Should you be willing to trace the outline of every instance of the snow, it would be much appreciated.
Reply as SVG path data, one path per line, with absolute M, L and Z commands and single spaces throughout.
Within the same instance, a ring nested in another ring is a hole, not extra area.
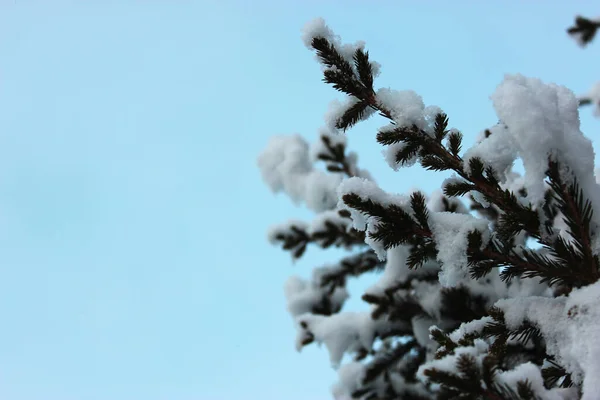
M 510 298 L 534 296 L 539 297 L 552 297 L 552 291 L 548 285 L 540 283 L 541 278 L 535 277 L 534 278 L 522 279 L 518 279 L 512 280 L 510 285 L 508 287 L 508 291 L 504 297 Z
M 530 362 L 527 362 L 519 365 L 512 370 L 499 372 L 496 376 L 496 382 L 503 383 L 513 388 L 516 388 L 518 382 L 527 380 L 531 385 L 531 387 L 536 395 L 542 395 L 541 399 L 548 400 L 574 400 L 578 399 L 576 388 L 564 389 L 557 388 L 549 390 L 545 388 L 540 368 L 536 365 Z
M 345 148 L 347 144 L 347 137 L 339 132 L 326 128 L 321 128 L 317 139 L 310 147 L 310 156 L 312 162 L 318 161 L 318 156 L 322 154 L 331 156 L 331 153 L 323 141 L 321 137 L 326 137 L 330 142 L 330 144 L 334 147 L 338 145 L 342 145 Z
M 499 124 L 489 129 L 492 134 L 488 137 L 483 139 L 478 143 L 465 152 L 463 157 L 464 163 L 464 171 L 470 173 L 469 163 L 472 158 L 476 157 L 482 160 L 485 166 L 490 166 L 498 173 L 497 178 L 503 183 L 506 179 L 506 174 L 510 171 L 517 156 L 517 150 L 509 131 L 504 124 Z
M 600 117 L 600 81 L 594 83 L 586 95 L 582 97 L 590 100 L 592 104 L 593 108 L 593 112 L 594 116 L 599 117 Z
M 401 163 L 396 162 L 396 157 L 397 153 L 401 151 L 406 147 L 405 143 L 399 142 L 401 143 L 395 143 L 385 147 L 382 151 L 383 156 L 385 161 L 394 171 L 398 171 L 401 167 L 410 167 L 414 165 L 418 160 L 418 155 L 414 155 L 412 158 L 405 160 Z
M 417 281 L 412 281 L 412 289 L 411 293 L 413 298 L 417 300 L 422 309 L 428 314 L 437 319 L 441 319 L 442 296 L 440 284 L 424 281 Z
M 457 342 L 469 334 L 478 333 L 482 332 L 483 328 L 489 323 L 493 322 L 493 319 L 488 316 L 480 319 L 467 322 L 461 324 L 456 330 L 449 334 L 450 339 L 455 342 Z
M 296 134 L 291 136 L 287 136 L 279 135 L 271 137 L 266 149 L 261 153 L 258 159 L 258 165 L 261 171 L 263 179 L 268 186 L 275 192 L 283 190 L 294 200 L 300 197 L 300 193 L 293 190 L 297 185 L 292 185 L 289 179 L 289 175 L 294 174 L 300 175 L 308 173 L 312 168 L 308 158 L 308 144 L 300 135 Z
M 452 204 L 457 206 L 455 213 L 468 214 L 469 211 L 461 200 L 457 198 L 449 198 L 445 196 L 442 190 L 438 189 L 431 193 L 427 202 L 427 208 L 431 211 L 438 212 L 442 212 L 446 210 L 443 200 L 445 198 Z M 442 187 L 449 181 L 445 180 L 442 185 Z
M 284 292 L 286 299 L 288 312 L 294 317 L 311 312 L 314 306 L 318 304 L 326 297 L 331 301 L 334 306 L 337 305 L 341 306 L 349 296 L 345 288 L 337 287 L 333 293 L 329 296 L 327 288 L 321 288 L 316 281 L 309 282 L 297 276 L 290 276 L 286 282 L 284 288 Z
M 304 44 L 308 49 L 312 49 L 312 43 L 313 39 L 318 37 L 322 37 L 326 39 L 333 44 L 339 46 L 341 45 L 341 38 L 337 35 L 335 35 L 331 29 L 326 24 L 324 19 L 319 17 L 314 19 L 310 21 L 305 24 L 302 30 L 302 40 Z
M 597 306 L 600 301 L 600 282 L 572 291 L 568 297 L 549 298 L 537 297 L 510 299 L 501 300 L 495 304 L 505 312 L 505 319 L 508 327 L 515 330 L 523 321 L 527 320 L 536 325 L 541 331 L 546 341 L 548 353 L 555 356 L 557 362 L 572 374 L 572 379 L 576 382 L 581 382 L 583 393 L 582 400 L 588 400 L 597 399 L 597 395 L 600 391 L 600 382 L 596 378 L 600 373 L 600 311 Z
M 485 196 L 478 191 L 472 190 L 474 191 L 470 191 L 473 201 L 479 204 L 484 208 L 488 208 L 492 205 L 486 200 Z
M 384 191 L 372 181 L 362 178 L 355 177 L 344 180 L 338 187 L 338 208 L 347 210 L 350 212 L 354 228 L 360 231 L 365 231 L 369 233 L 375 232 L 378 222 L 377 218 L 365 215 L 360 212 L 346 206 L 342 199 L 344 195 L 352 193 L 357 195 L 363 199 L 370 199 L 385 206 L 394 204 L 405 209 L 410 213 L 408 206 L 410 201 L 408 196 L 390 194 Z M 385 260 L 387 253 L 382 244 L 374 240 L 367 236 L 365 241 L 376 253 L 380 260 Z
M 600 205 L 600 189 L 596 183 L 593 173 L 594 169 L 594 151 L 589 139 L 584 136 L 580 130 L 577 98 L 568 88 L 554 84 L 546 84 L 536 78 L 529 78 L 518 75 L 507 75 L 491 97 L 497 115 L 506 125 L 525 168 L 525 186 L 528 192 L 528 199 L 535 204 L 542 202 L 544 195 L 544 179 L 547 168 L 547 160 L 549 156 L 559 160 L 568 171 L 563 171 L 563 178 L 569 181 L 576 177 L 585 193 L 595 205 Z M 599 212 L 594 215 L 596 223 L 600 222 Z
M 357 49 L 364 49 L 365 45 L 365 41 L 358 41 L 353 44 L 343 44 L 339 35 L 337 35 L 328 27 L 323 18 L 318 17 L 305 24 L 302 30 L 302 41 L 307 48 L 312 50 L 312 42 L 314 38 L 321 37 L 327 39 L 329 43 L 333 45 L 340 54 L 353 66 L 353 57 Z M 374 61 L 370 61 L 374 77 L 378 76 L 380 72 L 380 64 Z M 321 61 L 317 58 L 319 62 Z
M 326 155 L 330 157 L 334 156 L 322 139 L 324 137 L 326 137 L 332 147 L 341 146 L 344 148 L 345 154 L 345 161 L 349 168 L 351 173 L 355 176 L 361 177 L 370 180 L 374 180 L 370 173 L 368 171 L 358 168 L 358 154 L 355 152 L 347 151 L 347 137 L 339 131 L 326 128 L 321 128 L 319 132 L 319 137 L 310 147 L 310 159 L 313 163 L 319 161 L 319 155 Z M 324 162 L 326 165 L 330 164 L 329 160 Z
M 336 189 L 344 178 L 339 174 L 334 174 L 328 173 L 318 170 L 313 170 L 302 179 L 300 175 L 296 177 L 296 185 L 304 189 L 304 200 L 308 208 L 318 212 L 333 209 L 337 201 Z
M 434 262 L 427 262 L 422 266 L 415 270 L 410 270 L 406 263 L 407 259 L 410 254 L 410 247 L 406 245 L 400 245 L 387 251 L 386 258 L 386 264 L 383 272 L 379 280 L 365 291 L 366 294 L 371 294 L 376 296 L 380 296 L 384 294 L 386 289 L 393 287 L 395 284 L 405 282 L 411 277 L 417 278 L 424 275 L 431 274 L 432 271 L 436 272 L 439 271 L 439 265 Z
M 363 377 L 365 367 L 362 363 L 356 362 L 350 362 L 340 367 L 338 371 L 338 382 L 333 386 L 332 391 L 335 399 L 338 400 L 352 399 L 351 394 L 359 388 Z
M 355 175 L 357 177 L 363 178 L 371 181 L 375 181 L 371 174 L 365 169 L 358 168 L 358 153 L 351 151 L 346 154 L 346 160 L 348 164 L 349 164 Z
M 266 148 L 260 155 L 258 159 L 258 165 L 261 171 L 262 178 L 274 193 L 284 192 L 297 204 L 305 203 L 307 207 L 317 212 L 323 211 L 334 208 L 337 201 L 336 190 L 343 177 L 339 174 L 330 174 L 314 169 L 309 156 L 309 147 L 307 142 L 298 134 L 290 136 L 279 135 L 271 138 Z
M 279 242 L 278 235 L 295 236 L 297 235 L 292 228 L 295 228 L 305 232 L 309 237 L 315 233 L 327 230 L 326 223 L 331 223 L 335 225 L 342 231 L 347 231 L 351 226 L 351 221 L 347 218 L 340 216 L 336 210 L 328 210 L 316 215 L 312 222 L 309 224 L 303 221 L 293 219 L 286 222 L 271 226 L 268 231 L 267 235 L 268 239 L 271 244 L 276 244 Z
M 431 339 L 429 333 L 429 328 L 433 325 L 434 321 L 429 318 L 425 318 L 421 316 L 414 316 L 411 320 L 414 336 L 418 343 L 425 348 L 434 346 L 435 349 L 435 343 Z
M 288 235 L 294 235 L 296 234 L 292 231 L 292 227 L 305 231 L 309 230 L 308 229 L 308 225 L 306 222 L 299 220 L 289 220 L 286 222 L 271 226 L 268 231 L 267 234 L 268 241 L 272 244 L 277 244 L 278 241 L 277 236 L 281 234 Z
M 345 101 L 342 102 L 336 99 L 332 100 L 329 104 L 327 112 L 325 114 L 324 118 L 326 126 L 331 132 L 337 132 L 341 135 L 342 133 L 338 130 L 336 126 L 337 122 L 345 113 L 348 109 L 355 105 L 359 101 L 357 98 L 346 96 Z M 365 120 L 376 112 L 372 108 L 368 107 L 365 111 L 361 120 Z
M 336 210 L 330 210 L 324 212 L 317 215 L 310 225 L 309 231 L 311 234 L 320 231 L 326 230 L 326 223 L 332 223 L 336 225 L 343 230 L 347 230 L 350 226 L 351 221 L 347 218 L 340 216 Z
M 381 131 L 396 129 L 398 127 L 411 127 L 415 125 L 429 134 L 432 134 L 432 128 L 434 124 L 436 115 L 443 112 L 438 106 L 431 106 L 425 107 L 422 98 L 418 94 L 411 90 L 398 91 L 386 88 L 382 88 L 377 91 L 376 96 L 377 102 L 390 112 L 395 125 L 391 124 L 383 128 Z M 418 156 L 399 164 L 395 160 L 397 152 L 404 148 L 405 143 L 396 143 L 385 147 L 383 151 L 384 157 L 389 166 L 397 171 L 401 167 L 410 167 L 417 161 Z
M 383 295 L 386 289 L 392 287 L 396 283 L 405 281 L 409 274 L 409 270 L 406 264 L 407 257 L 410 255 L 408 246 L 401 245 L 387 251 L 386 258 L 386 264 L 383 273 L 377 282 L 366 290 L 365 293 L 377 296 Z
M 475 339 L 474 346 L 469 346 L 459 347 L 455 349 L 453 354 L 450 354 L 440 359 L 431 360 L 421 365 L 418 370 L 417 375 L 418 378 L 425 382 L 428 380 L 423 372 L 427 369 L 435 369 L 451 373 L 457 373 L 456 363 L 459 357 L 464 354 L 472 356 L 480 364 L 482 359 L 487 353 L 489 345 L 482 339 Z
M 426 124 L 424 113 L 425 106 L 422 97 L 412 90 L 406 90 L 400 91 L 387 88 L 382 88 L 377 91 L 376 96 L 378 103 L 390 112 L 393 119 L 399 126 L 409 126 L 416 125 L 420 128 L 424 128 Z
M 395 90 L 387 88 L 380 88 L 376 94 L 376 98 L 379 104 L 389 111 L 393 119 L 397 126 L 408 127 L 415 125 L 421 129 L 431 134 L 436 115 L 444 112 L 437 106 L 425 106 L 422 97 L 412 90 Z
M 464 282 L 471 281 L 467 267 L 467 251 L 468 241 L 467 236 L 469 232 L 476 230 L 482 233 L 484 244 L 489 240 L 489 229 L 487 221 L 468 215 L 446 212 L 430 213 L 430 220 L 429 224 L 436 242 L 436 247 L 438 251 L 437 259 L 442 263 L 442 267 L 439 277 L 440 284 L 444 287 L 455 287 Z
M 363 348 L 370 349 L 379 330 L 390 327 L 391 323 L 384 320 L 374 320 L 371 316 L 371 312 L 344 312 L 328 316 L 305 314 L 298 317 L 297 321 L 299 325 L 297 341 L 297 349 L 300 350 L 302 340 L 305 336 L 307 331 L 312 333 L 316 342 L 324 344 L 329 352 L 331 365 L 338 368 L 343 357 L 346 352 L 355 351 L 362 347 Z M 302 328 L 302 323 L 308 327 Z

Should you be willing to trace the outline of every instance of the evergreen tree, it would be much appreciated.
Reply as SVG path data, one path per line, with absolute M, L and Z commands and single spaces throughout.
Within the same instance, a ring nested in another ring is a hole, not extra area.
M 580 130 L 578 111 L 580 101 L 569 89 L 519 75 L 507 75 L 491 98 L 500 122 L 482 132 L 476 143 L 464 152 L 461 131 L 449 127 L 449 117 L 438 107 L 425 105 L 416 92 L 374 88 L 379 68 L 361 43 L 344 45 L 320 18 L 306 25 L 303 40 L 314 51 L 323 68 L 324 81 L 348 96 L 346 102 L 333 108 L 316 144 L 310 145 L 300 136 L 274 136 L 258 161 L 265 182 L 276 192 L 280 190 L 317 213 L 313 222 L 291 221 L 270 229 L 269 239 L 300 259 L 308 246 L 347 248 L 349 255 L 335 264 L 315 269 L 311 281 L 291 277 L 284 288 L 289 311 L 296 318 L 298 349 L 315 342 L 325 344 L 333 364 L 339 366 L 339 380 L 333 392 L 337 399 L 600 399 L 600 211 L 600 188 L 594 175 L 594 149 Z M 344 131 L 377 113 L 389 122 L 375 135 L 394 170 L 418 163 L 427 170 L 451 171 L 454 175 L 442 183 L 442 193 L 428 196 L 418 191 L 402 195 L 383 192 L 368 172 L 359 168 L 357 154 L 348 151 Z M 347 280 L 371 271 L 381 271 L 381 279 L 361 296 L 370 307 L 368 313 L 340 311 L 348 295 L 345 288 Z M 588 44 L 600 24 L 579 17 L 569 32 Z M 523 176 L 512 169 L 517 158 L 523 161 Z M 314 166 L 324 162 L 325 171 Z M 353 360 L 342 364 L 347 355 Z

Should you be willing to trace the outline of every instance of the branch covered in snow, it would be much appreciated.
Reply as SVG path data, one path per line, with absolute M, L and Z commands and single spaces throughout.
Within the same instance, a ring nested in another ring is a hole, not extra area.
M 507 75 L 490 98 L 500 122 L 483 131 L 473 146 L 464 149 L 462 132 L 449 126 L 449 117 L 437 106 L 428 105 L 413 91 L 374 88 L 380 65 L 372 62 L 363 42 L 346 46 L 320 18 L 307 25 L 302 38 L 322 66 L 324 81 L 348 96 L 327 112 L 327 127 L 319 133 L 319 141 L 311 148 L 298 136 L 275 139 L 259 160 L 264 179 L 273 190 L 286 192 L 294 201 L 304 202 L 318 214 L 312 224 L 293 221 L 271 229 L 270 239 L 299 258 L 311 242 L 325 249 L 333 246 L 355 252 L 339 262 L 315 269 L 311 280 L 292 277 L 286 285 L 287 305 L 297 327 L 296 348 L 323 342 L 340 377 L 332 391 L 338 399 L 542 399 L 595 399 L 600 391 L 596 378 L 600 372 L 600 348 L 596 345 L 600 322 L 595 306 L 600 299 L 600 212 L 600 187 L 596 181 L 593 144 L 580 130 L 578 108 L 581 102 L 565 87 L 516 74 Z M 346 136 L 339 136 L 375 113 L 387 122 L 374 137 L 385 149 L 385 160 L 394 171 L 417 163 L 427 170 L 452 172 L 453 176 L 441 183 L 442 190 L 428 197 L 425 193 L 392 194 L 381 189 L 366 171 L 356 168 L 356 156 L 347 150 Z M 356 312 L 342 309 L 347 296 L 346 279 L 377 271 L 381 278 L 361 295 L 368 309 Z M 569 32 L 591 42 L 597 28 L 580 18 Z M 517 159 L 525 166 L 523 176 L 512 169 Z M 314 161 L 324 161 L 327 172 L 315 169 Z

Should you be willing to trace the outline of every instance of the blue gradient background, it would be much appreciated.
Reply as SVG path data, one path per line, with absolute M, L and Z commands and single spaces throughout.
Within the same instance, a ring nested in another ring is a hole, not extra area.
M 372 56 L 384 65 L 378 85 L 419 91 L 427 103 L 441 106 L 470 143 L 476 133 L 497 121 L 488 98 L 505 72 L 519 72 L 564 84 L 581 93 L 598 79 L 598 44 L 582 51 L 563 32 L 577 13 L 594 16 L 598 9 L 592 2 L 524 1 L 242 1 L 124 0 L 120 1 L 0 0 L 0 398 L 10 400 L 231 400 L 235 399 L 288 400 L 329 399 L 329 387 L 335 378 L 324 349 L 313 347 L 298 355 L 293 348 L 294 331 L 283 300 L 282 285 L 289 273 L 309 274 L 312 267 L 340 255 L 310 249 L 305 259 L 292 267 L 287 254 L 268 245 L 264 233 L 269 225 L 291 218 L 310 218 L 310 214 L 282 197 L 273 197 L 262 184 L 254 161 L 272 134 L 299 132 L 314 140 L 329 101 L 338 95 L 320 81 L 320 70 L 299 39 L 302 24 L 320 15 L 346 40 L 365 39 Z M 415 186 L 428 191 L 439 187 L 441 176 L 414 169 L 393 173 L 385 164 L 373 133 L 382 121 L 374 119 L 350 132 L 350 146 L 361 154 L 360 165 L 371 170 L 385 189 L 401 192 Z M 582 116 L 585 133 L 595 139 L 600 125 L 586 109 Z M 365 283 L 352 283 L 351 290 L 358 297 Z M 356 299 L 349 307 L 362 308 Z

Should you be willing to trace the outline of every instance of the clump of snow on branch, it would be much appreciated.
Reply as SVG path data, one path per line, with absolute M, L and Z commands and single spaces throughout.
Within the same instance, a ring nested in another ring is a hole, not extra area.
M 452 332 L 449 336 L 452 341 L 457 342 L 467 335 L 469 334 L 478 333 L 482 332 L 486 324 L 493 322 L 493 318 L 487 316 L 480 319 L 467 322 L 461 324 L 458 329 Z
M 294 317 L 308 313 L 312 311 L 314 306 L 320 303 L 325 296 L 331 301 L 332 305 L 340 307 L 349 296 L 345 288 L 337 286 L 332 294 L 328 294 L 328 288 L 324 288 L 320 286 L 318 279 L 313 279 L 312 281 L 308 281 L 296 276 L 291 276 L 285 284 L 284 291 L 287 303 L 287 308 L 290 314 Z
M 330 157 L 335 158 L 334 155 L 325 142 L 326 139 L 331 147 L 341 146 L 345 151 L 345 160 L 353 176 L 361 177 L 370 180 L 374 180 L 369 172 L 358 167 L 358 155 L 356 152 L 346 151 L 347 143 L 347 136 L 332 128 L 321 128 L 319 132 L 319 137 L 310 147 L 310 158 L 312 162 L 320 161 L 320 156 L 324 155 Z
M 422 97 L 412 90 L 404 90 L 400 91 L 387 88 L 378 89 L 376 96 L 377 102 L 390 112 L 393 119 L 399 126 L 410 126 L 415 125 L 420 128 L 424 127 L 425 123 L 425 118 L 423 114 L 425 107 Z
M 322 38 L 327 39 L 329 43 L 333 45 L 340 54 L 353 66 L 353 57 L 357 49 L 364 49 L 365 43 L 364 41 L 358 41 L 353 44 L 343 44 L 339 35 L 337 35 L 329 28 L 324 19 L 319 17 L 312 20 L 305 24 L 302 30 L 302 41 L 308 49 L 312 49 L 312 43 L 315 38 Z M 370 62 L 374 77 L 378 76 L 380 72 L 380 64 L 376 62 L 372 61 Z M 317 61 L 323 66 L 317 56 Z
M 586 95 L 580 97 L 580 99 L 585 99 L 589 101 L 593 106 L 593 115 L 600 118 L 600 81 L 595 83 L 594 83 Z
M 557 361 L 572 375 L 572 379 L 577 383 L 582 383 L 583 395 L 582 400 L 588 400 L 595 399 L 600 390 L 600 382 L 597 378 L 600 374 L 600 337 L 598 333 L 597 324 L 600 319 L 600 311 L 598 307 L 600 300 L 600 281 L 588 286 L 573 290 L 568 297 L 549 298 L 537 297 L 506 299 L 498 301 L 495 305 L 504 311 L 506 324 L 509 329 L 516 329 L 525 321 L 531 322 L 541 330 L 547 345 L 548 353 L 555 356 Z
M 439 276 L 439 281 L 442 286 L 447 287 L 455 287 L 462 283 L 471 281 L 467 267 L 467 254 L 468 240 L 467 235 L 472 231 L 478 231 L 482 234 L 484 241 L 484 245 L 489 239 L 489 228 L 486 220 L 476 218 L 470 215 L 446 212 L 442 212 L 430 214 L 430 225 L 436 242 L 436 246 L 438 251 L 437 258 L 442 264 L 442 269 Z
M 330 129 L 321 128 L 319 131 L 319 137 L 315 141 L 310 147 L 310 155 L 313 162 L 317 161 L 319 154 L 329 154 L 330 152 L 321 137 L 326 137 L 330 142 L 332 146 L 340 145 L 346 148 L 347 142 L 347 137 L 340 133 Z
M 440 108 L 436 106 L 425 106 L 422 97 L 412 90 L 407 90 L 399 91 L 386 88 L 382 88 L 377 91 L 376 96 L 377 102 L 385 109 L 390 112 L 392 118 L 395 123 L 384 128 L 381 130 L 393 130 L 399 126 L 406 127 L 410 127 L 415 126 L 431 135 L 432 128 L 436 115 L 442 112 Z M 397 171 L 401 167 L 408 167 L 413 165 L 418 159 L 417 155 L 411 159 L 398 164 L 396 160 L 396 154 L 406 145 L 400 142 L 387 146 L 383 151 L 384 157 L 389 166 Z
M 267 147 L 259 156 L 258 163 L 263 179 L 274 193 L 284 192 L 297 204 L 305 203 L 312 210 L 319 212 L 334 208 L 337 201 L 336 188 L 343 179 L 340 174 L 328 174 L 313 167 L 309 154 L 309 145 L 300 135 L 286 136 L 272 136 Z
M 537 395 L 542 395 L 544 400 L 566 400 L 578 398 L 576 388 L 554 388 L 549 390 L 545 388 L 540 367 L 530 362 L 527 362 L 519 365 L 512 370 L 499 372 L 496 377 L 497 382 L 506 384 L 510 387 L 517 387 L 517 382 L 527 381 L 530 385 L 530 386 Z
M 444 201 L 448 201 L 452 205 L 456 207 L 455 213 L 468 214 L 469 212 L 464 203 L 458 198 L 448 198 L 443 194 L 442 190 L 439 189 L 432 192 L 429 197 L 427 203 L 427 207 L 430 211 L 437 212 L 442 212 L 446 210 L 446 205 Z
M 314 19 L 310 21 L 305 24 L 302 30 L 302 40 L 305 46 L 310 50 L 312 49 L 312 43 L 314 38 L 321 37 L 327 39 L 331 43 L 338 46 L 341 46 L 341 40 L 340 36 L 335 34 L 327 25 L 324 19 L 319 17 Z
M 490 136 L 486 138 L 484 137 L 475 145 L 466 151 L 463 157 L 464 163 L 464 168 L 465 172 L 469 173 L 469 163 L 472 158 L 476 157 L 482 160 L 486 166 L 492 167 L 499 175 L 497 177 L 500 182 L 505 182 L 507 177 L 518 155 L 513 139 L 508 130 L 504 124 L 499 124 L 489 129 Z
M 332 392 L 336 400 L 352 400 L 352 393 L 356 391 L 361 385 L 362 380 L 364 376 L 365 365 L 359 362 L 351 362 L 343 365 L 338 369 L 338 381 L 332 388 Z
M 330 210 L 319 214 L 312 221 L 308 230 L 309 234 L 320 231 L 325 230 L 327 222 L 332 223 L 338 226 L 343 230 L 347 230 L 351 225 L 351 221 L 347 218 L 340 216 L 338 212 L 334 210 Z
M 535 78 L 529 78 L 518 75 L 507 75 L 491 97 L 497 115 L 506 125 L 525 168 L 525 184 L 530 202 L 538 203 L 543 200 L 545 191 L 544 180 L 549 156 L 562 163 L 564 168 L 569 167 L 568 173 L 563 172 L 565 180 L 570 181 L 576 177 L 586 194 L 594 204 L 600 206 L 600 191 L 593 176 L 594 166 L 594 152 L 591 142 L 581 133 L 578 109 L 578 101 L 573 92 L 566 88 L 555 84 L 546 84 Z M 597 212 L 595 222 L 600 222 Z
M 329 352 L 331 364 L 335 367 L 339 367 L 341 361 L 345 353 L 359 350 L 360 349 L 370 349 L 377 333 L 381 330 L 388 328 L 391 323 L 382 319 L 378 320 L 373 319 L 370 312 L 344 312 L 328 316 L 306 314 L 298 317 L 297 322 L 299 326 L 297 339 L 296 343 L 298 352 L 302 347 L 302 343 L 308 333 L 312 334 L 316 342 L 324 344 Z
M 345 209 L 350 212 L 353 223 L 353 227 L 357 230 L 372 233 L 376 231 L 378 223 L 377 218 L 365 215 L 355 209 L 346 207 L 342 199 L 345 194 L 355 194 L 365 200 L 369 199 L 385 206 L 393 204 L 405 209 L 408 213 L 409 197 L 402 195 L 395 195 L 385 192 L 376 183 L 363 178 L 353 177 L 343 181 L 338 188 L 338 209 Z M 367 235 L 365 241 L 376 253 L 380 260 L 385 260 L 386 256 L 386 251 L 382 244 L 372 239 Z
M 287 222 L 273 225 L 268 229 L 267 236 L 268 241 L 272 244 L 276 244 L 278 240 L 277 236 L 281 234 L 288 234 L 293 233 L 293 229 L 296 228 L 305 231 L 307 230 L 309 225 L 305 222 L 300 220 L 288 220 Z
M 442 358 L 433 360 L 421 365 L 416 375 L 423 381 L 427 381 L 427 378 L 424 374 L 424 370 L 434 368 L 441 371 L 452 373 L 456 373 L 456 367 L 459 356 L 464 355 L 472 356 L 479 365 L 481 365 L 482 359 L 487 355 L 487 351 L 489 347 L 488 343 L 481 339 L 475 339 L 473 346 L 465 346 L 456 348 L 453 353 Z
M 330 102 L 326 113 L 324 117 L 326 127 L 332 132 L 336 132 L 340 135 L 344 134 L 337 129 L 337 123 L 348 110 L 359 102 L 359 100 L 353 97 L 347 96 L 343 102 L 336 99 Z M 375 110 L 371 108 L 366 108 L 361 119 L 362 120 L 366 120 L 375 113 Z
M 380 296 L 384 294 L 386 290 L 392 287 L 396 284 L 405 282 L 411 277 L 418 277 L 439 271 L 439 265 L 434 262 L 427 262 L 419 268 L 414 270 L 408 269 L 407 260 L 410 254 L 410 247 L 406 245 L 399 245 L 387 251 L 385 268 L 379 280 L 365 291 L 365 293 L 376 296 Z

